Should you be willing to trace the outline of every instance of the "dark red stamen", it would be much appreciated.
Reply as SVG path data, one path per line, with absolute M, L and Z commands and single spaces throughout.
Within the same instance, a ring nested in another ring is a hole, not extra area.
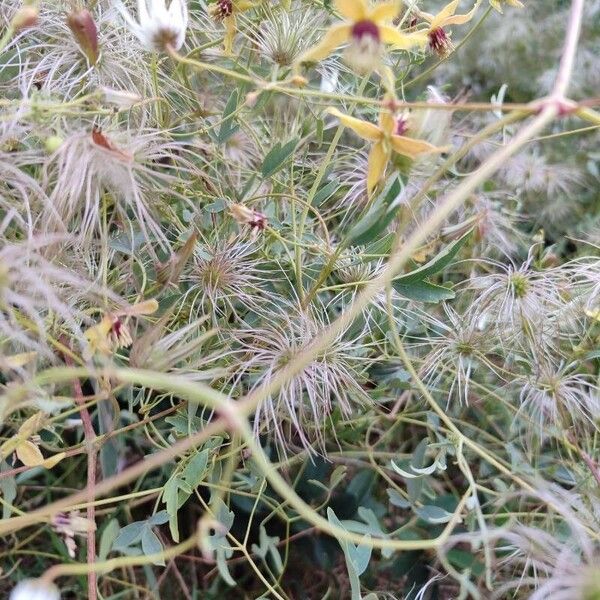
M 215 16 L 219 19 L 222 19 L 231 16 L 233 12 L 233 4 L 232 0 L 217 0 L 214 11 Z
M 443 28 L 439 27 L 429 32 L 428 36 L 429 40 L 429 45 L 431 49 L 439 55 L 443 55 L 447 54 L 450 47 L 450 41 L 446 33 Z
M 118 339 L 120 337 L 122 329 L 123 326 L 121 321 L 118 318 L 114 320 L 111 331 L 114 336 Z

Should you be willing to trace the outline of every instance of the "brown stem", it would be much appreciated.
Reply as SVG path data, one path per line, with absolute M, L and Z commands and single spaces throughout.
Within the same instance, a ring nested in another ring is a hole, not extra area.
M 76 405 L 80 406 L 80 412 L 86 444 L 87 460 L 87 484 L 86 488 L 88 505 L 86 511 L 86 517 L 89 522 L 87 534 L 87 563 L 92 567 L 87 574 L 88 587 L 88 600 L 97 600 L 97 575 L 93 568 L 96 558 L 95 513 L 95 507 L 94 503 L 95 497 L 96 473 L 97 459 L 96 436 L 91 417 L 86 405 L 80 381 L 75 378 L 72 383 Z M 70 356 L 65 355 L 66 365 L 73 366 L 73 362 Z

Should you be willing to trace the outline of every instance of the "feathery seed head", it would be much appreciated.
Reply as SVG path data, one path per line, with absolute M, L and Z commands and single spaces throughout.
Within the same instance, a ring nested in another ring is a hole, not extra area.
M 255 417 L 255 428 L 257 432 L 265 431 L 273 434 L 278 447 L 285 452 L 291 438 L 297 436 L 299 443 L 309 450 L 315 441 L 321 452 L 325 451 L 323 431 L 328 417 L 334 409 L 339 409 L 343 415 L 349 415 L 354 407 L 370 402 L 361 385 L 369 362 L 361 343 L 362 337 L 360 333 L 353 339 L 348 339 L 342 332 L 331 345 L 298 373 L 273 396 L 268 398 L 259 408 Z M 246 382 L 250 389 L 256 389 L 273 378 L 330 323 L 325 306 L 311 306 L 307 309 L 302 309 L 295 305 L 286 303 L 269 308 L 270 319 L 258 328 L 235 330 L 232 335 L 239 346 L 239 363 L 234 372 L 235 383 Z

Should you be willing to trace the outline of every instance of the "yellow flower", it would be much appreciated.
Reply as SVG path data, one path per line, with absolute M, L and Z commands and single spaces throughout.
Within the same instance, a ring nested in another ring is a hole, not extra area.
M 126 322 L 121 318 L 127 316 L 137 316 L 153 314 L 158 308 L 158 302 L 154 299 L 136 304 L 125 310 L 115 313 L 106 313 L 100 322 L 86 330 L 84 334 L 88 342 L 92 355 L 97 353 L 109 355 L 120 348 L 130 346 L 132 342 L 131 334 Z
M 443 8 L 440 12 L 434 15 L 420 11 L 420 16 L 430 23 L 427 32 L 430 48 L 441 56 L 446 56 L 452 51 L 453 47 L 449 36 L 444 28 L 451 25 L 461 25 L 471 20 L 482 0 L 477 0 L 471 11 L 462 15 L 456 15 L 455 13 L 461 0 L 454 0 Z
M 491 6 L 501 14 L 503 13 L 502 4 L 505 3 L 513 7 L 520 8 L 524 7 L 523 3 L 519 0 L 489 0 Z
M 415 46 L 424 46 L 427 42 L 427 36 L 419 32 L 405 35 L 386 23 L 398 15 L 399 9 L 397 2 L 376 4 L 372 9 L 367 5 L 367 0 L 334 0 L 335 8 L 345 20 L 343 23 L 331 26 L 320 43 L 307 51 L 297 60 L 298 64 L 308 62 L 316 62 L 326 57 L 335 49 L 345 43 L 349 43 L 345 56 L 347 61 L 359 72 L 370 72 L 380 66 L 383 44 L 388 44 L 398 49 L 409 49 Z
M 382 177 L 393 152 L 409 158 L 414 159 L 420 155 L 443 152 L 448 149 L 437 147 L 425 141 L 405 136 L 408 126 L 408 118 L 404 115 L 397 119 L 385 106 L 380 113 L 378 125 L 346 115 L 333 108 L 329 108 L 328 112 L 338 118 L 342 124 L 350 128 L 363 138 L 373 143 L 368 162 L 367 189 L 370 194 Z
M 253 8 L 257 3 L 250 0 L 218 0 L 210 7 L 210 13 L 217 21 L 222 21 L 225 27 L 224 50 L 226 54 L 232 54 L 234 37 L 237 31 L 237 27 L 236 14 Z

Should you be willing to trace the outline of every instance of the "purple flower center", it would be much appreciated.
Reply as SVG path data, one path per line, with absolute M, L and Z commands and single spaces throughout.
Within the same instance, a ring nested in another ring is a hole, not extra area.
M 404 117 L 403 116 L 396 119 L 395 129 L 394 130 L 394 134 L 397 135 L 401 136 L 405 134 L 408 130 L 409 128 L 408 124 L 408 120 Z
M 379 42 L 380 38 L 379 28 L 375 23 L 369 20 L 363 20 L 355 23 L 352 28 L 351 32 L 351 36 L 355 39 L 359 41 L 363 39 L 366 36 L 373 38 L 375 41 Z

